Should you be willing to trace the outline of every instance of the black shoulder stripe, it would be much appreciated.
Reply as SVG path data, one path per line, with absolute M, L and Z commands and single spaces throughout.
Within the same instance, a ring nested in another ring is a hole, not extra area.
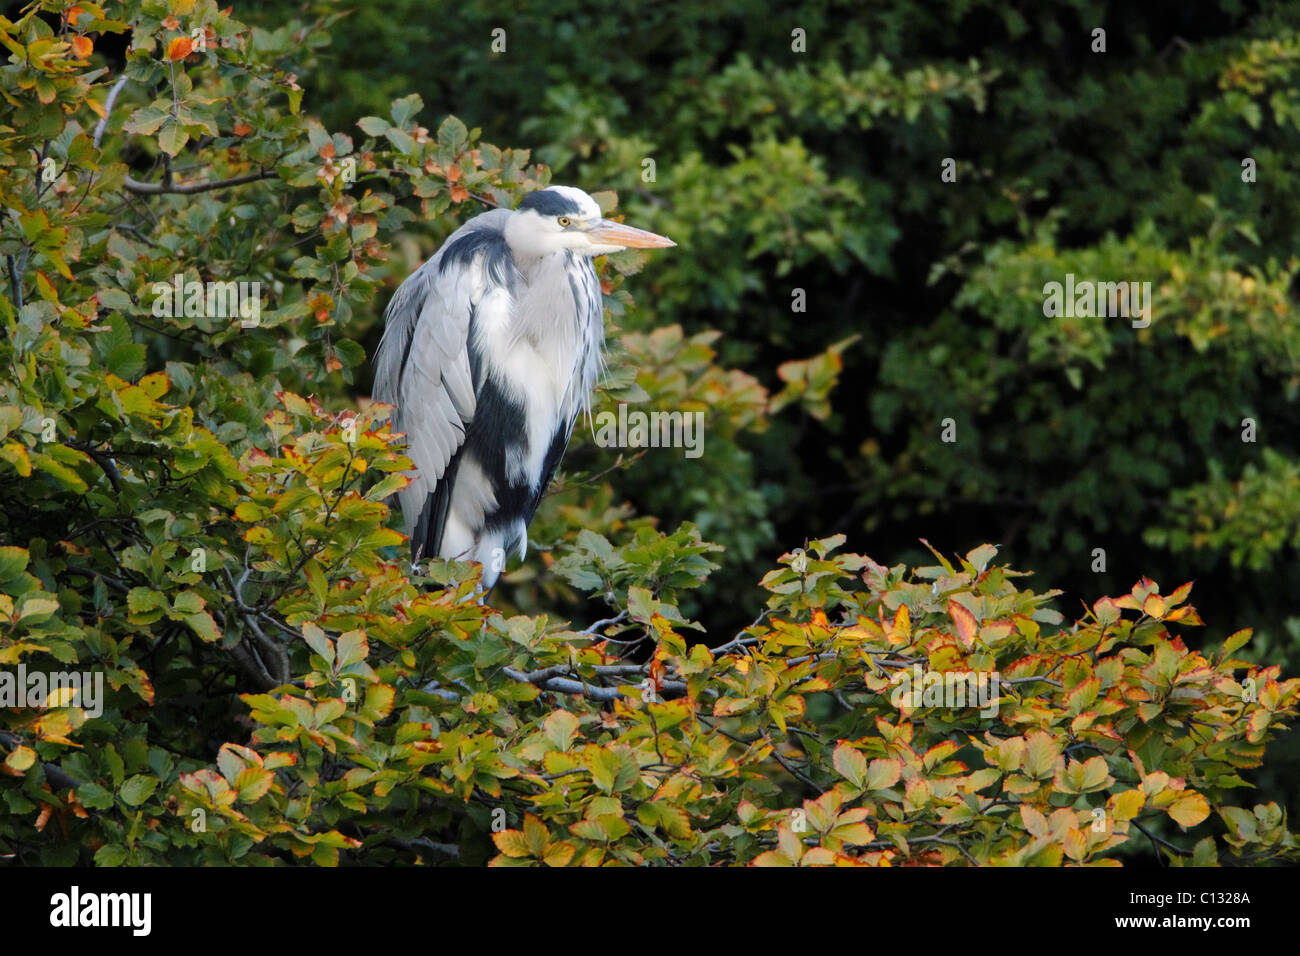
M 466 269 L 478 254 L 485 255 L 485 265 L 492 281 L 500 287 L 512 288 L 516 285 L 517 272 L 503 231 L 498 228 L 482 227 L 470 230 L 449 242 L 443 249 L 438 267 L 440 274 L 446 272 L 452 265 Z

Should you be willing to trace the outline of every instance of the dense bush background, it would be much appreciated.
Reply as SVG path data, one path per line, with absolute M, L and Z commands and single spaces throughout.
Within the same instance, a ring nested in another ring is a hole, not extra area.
M 694 667 L 716 682 L 673 692 L 747 699 L 730 664 L 695 659 L 695 644 L 722 645 L 771 605 L 804 630 L 788 642 L 770 619 L 745 632 L 777 658 L 831 650 L 789 710 L 767 686 L 766 725 L 719 704 L 743 753 L 706 755 L 706 723 L 672 712 L 682 752 L 656 755 L 667 768 L 712 760 L 719 795 L 653 790 L 673 811 L 634 811 L 640 826 L 674 837 L 673 858 L 750 860 L 769 850 L 787 808 L 824 790 L 869 806 L 826 776 L 857 765 L 834 741 L 848 738 L 878 760 L 868 713 L 854 620 L 912 607 L 918 646 L 876 635 L 899 661 L 958 639 L 965 664 L 1009 666 L 1040 648 L 1031 627 L 979 660 L 960 610 L 909 591 L 903 565 L 989 602 L 966 609 L 995 629 L 1018 600 L 974 566 L 940 573 L 922 539 L 949 556 L 991 541 L 1070 617 L 1143 578 L 1195 585 L 1205 629 L 1161 638 L 1198 682 L 1198 718 L 1246 735 L 1232 756 L 1142 750 L 1193 733 L 1176 721 L 1127 748 L 1143 754 L 1136 779 L 1114 780 L 1124 749 L 1109 751 L 1111 799 L 1140 784 L 1165 825 L 1203 823 L 1199 809 L 1146 780 L 1159 766 L 1221 807 L 1242 771 L 1272 801 L 1298 808 L 1294 733 L 1259 771 L 1256 747 L 1271 725 L 1225 703 L 1223 637 L 1254 627 L 1239 656 L 1263 668 L 1300 654 L 1296 284 L 1299 4 L 1146 10 L 1098 3 L 895 5 L 884 11 L 816 1 L 779 15 L 750 1 L 633 9 L 561 1 L 521 12 L 509 4 L 250 4 L 223 15 L 212 2 L 105 4 L 54 3 L 6 23 L 0 149 L 6 371 L 0 421 L 0 587 L 12 600 L 1 663 L 99 660 L 120 698 L 105 721 L 21 714 L 3 729 L 9 819 L 0 852 L 50 862 L 242 859 L 255 844 L 268 859 L 421 852 L 483 860 L 503 779 L 512 827 L 530 806 L 552 825 L 575 826 L 542 776 L 575 772 L 529 733 L 567 753 L 577 729 L 549 724 L 566 679 L 612 688 L 627 675 L 679 683 Z M 493 595 L 498 619 L 456 605 L 457 588 L 421 597 L 402 576 L 400 540 L 381 502 L 403 462 L 377 408 L 364 412 L 358 440 L 341 434 L 366 399 L 383 306 L 399 281 L 483 201 L 506 204 L 549 180 L 583 186 L 628 220 L 674 237 L 680 248 L 652 258 L 625 253 L 604 264 L 614 350 L 600 401 L 708 411 L 704 457 L 613 455 L 580 434 L 532 530 L 533 552 Z M 842 531 L 848 572 L 870 567 L 858 552 L 899 569 L 805 605 L 771 594 L 776 556 Z M 152 285 L 183 271 L 191 279 L 259 279 L 268 298 L 260 327 L 151 313 Z M 1152 282 L 1153 325 L 1043 317 L 1042 285 L 1065 277 Z M 1029 855 L 1003 822 L 929 862 L 1081 859 L 1072 823 Z M 661 739 L 600 695 L 561 699 L 625 761 Z M 928 799 L 889 794 L 844 826 L 870 825 L 869 845 L 892 810 L 936 843 L 956 820 Z M 654 840 L 580 826 L 570 860 L 598 845 L 627 862 Z M 568 660 L 589 622 L 616 615 L 609 638 L 652 637 L 623 665 L 617 642 Z M 1248 843 L 1287 846 L 1268 810 L 1249 841 L 1230 812 L 1205 823 Z M 175 817 L 199 806 L 223 819 L 220 845 L 198 839 Z M 784 755 L 785 791 L 728 785 Z M 904 781 L 959 774 L 942 753 L 927 765 L 899 757 Z M 1066 765 L 1040 805 L 1087 804 Z M 1072 672 L 1037 730 L 1071 725 Z M 597 780 L 581 819 L 610 818 L 612 792 Z M 417 752 L 428 734 L 460 735 L 454 758 Z M 1052 745 L 1063 761 L 1099 745 L 1073 730 Z M 927 718 L 917 741 L 942 748 L 960 731 Z M 756 840 L 718 849 L 741 806 Z M 1296 689 L 1276 682 L 1267 712 L 1288 715 Z M 268 695 L 291 678 L 305 703 L 284 707 Z M 1066 626 L 1049 653 L 1079 654 Z M 226 189 L 173 192 L 224 177 L 240 181 Z M 184 47 L 198 24 L 209 29 L 204 50 Z M 1047 839 L 1032 816 L 1019 834 Z
M 489 139 L 531 147 L 557 180 L 618 191 L 629 216 L 675 236 L 690 253 L 647 261 L 631 328 L 721 329 L 720 354 L 775 389 L 779 364 L 859 335 L 843 353 L 845 385 L 822 420 L 783 419 L 755 442 L 749 495 L 683 497 L 652 461 L 619 490 L 660 517 L 696 519 L 733 552 L 715 587 L 742 588 L 756 578 L 733 561 L 820 531 L 842 530 L 884 552 L 920 559 L 919 536 L 965 548 L 992 537 L 1041 573 L 1077 592 L 1124 587 L 1151 567 L 1178 578 L 1212 574 L 1223 584 L 1201 600 L 1208 619 L 1224 626 L 1248 613 L 1279 651 L 1300 639 L 1295 552 L 1300 515 L 1295 418 L 1300 332 L 1292 321 L 1300 186 L 1291 158 L 1300 146 L 1297 5 L 1154 5 L 965 3 L 939 11 L 907 2 L 876 10 L 814 1 L 774 18 L 765 3 L 729 2 L 629 10 L 566 1 L 519 13 L 512 4 L 426 5 L 398 2 L 354 10 L 340 25 L 349 38 L 314 55 L 318 109 L 330 128 L 344 128 L 413 90 L 434 110 L 472 118 Z M 1041 285 L 1068 272 L 1101 280 L 1142 277 L 1155 285 L 1157 323 L 1139 336 L 1121 322 L 1079 324 L 1043 320 Z M 272 3 L 249 15 L 269 29 L 294 10 L 328 8 Z M 956 447 L 938 442 L 939 420 L 950 415 L 960 424 Z M 792 27 L 814 38 L 808 57 L 790 53 Z M 806 289 L 809 312 L 791 321 L 791 289 Z M 493 28 L 508 28 L 508 53 L 488 53 Z M 1259 422 L 1259 441 L 1242 444 L 1240 420 Z M 939 163 L 957 159 L 958 184 L 942 183 Z M 1092 548 L 1107 548 L 1108 573 L 1092 572 Z M 642 157 L 655 158 L 658 182 L 641 183 Z M 1106 53 L 1089 52 L 1094 27 L 1106 28 Z M 1242 158 L 1257 161 L 1257 182 L 1242 183 Z

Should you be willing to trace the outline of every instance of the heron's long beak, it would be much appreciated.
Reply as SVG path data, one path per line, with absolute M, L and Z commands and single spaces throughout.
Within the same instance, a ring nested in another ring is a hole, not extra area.
M 676 243 L 664 236 L 603 218 L 596 226 L 589 230 L 587 234 L 595 244 L 636 248 L 653 248 L 674 247 Z

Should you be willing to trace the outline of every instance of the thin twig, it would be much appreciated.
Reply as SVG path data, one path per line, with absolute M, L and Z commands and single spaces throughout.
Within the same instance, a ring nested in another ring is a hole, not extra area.
M 1136 819 L 1128 821 L 1150 840 L 1153 844 L 1157 844 L 1180 856 L 1192 856 L 1193 852 L 1177 846 L 1151 832 Z
M 746 632 L 762 624 L 771 613 L 771 609 L 764 609 L 753 622 L 728 642 L 715 648 L 709 648 L 712 655 L 716 656 L 733 648 L 758 643 L 759 638 L 749 637 L 743 637 Z
M 117 97 L 121 90 L 129 79 L 124 73 L 111 89 L 104 105 L 104 112 L 97 124 L 93 136 L 93 145 L 98 148 L 106 128 Z

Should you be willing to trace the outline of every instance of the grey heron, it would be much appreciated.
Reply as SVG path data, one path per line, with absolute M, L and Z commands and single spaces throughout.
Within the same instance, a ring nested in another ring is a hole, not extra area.
M 374 398 L 395 406 L 393 430 L 406 433 L 413 480 L 399 494 L 414 563 L 432 555 L 482 563 L 484 589 L 493 588 L 509 554 L 526 554 L 526 529 L 565 450 L 579 414 L 587 408 L 602 365 L 604 339 L 602 294 L 592 258 L 624 249 L 675 246 L 668 238 L 603 218 L 595 200 L 574 187 L 554 186 L 528 194 L 514 211 L 499 208 L 480 214 L 457 229 L 435 254 L 402 283 L 386 310 L 384 332 L 375 357 Z

